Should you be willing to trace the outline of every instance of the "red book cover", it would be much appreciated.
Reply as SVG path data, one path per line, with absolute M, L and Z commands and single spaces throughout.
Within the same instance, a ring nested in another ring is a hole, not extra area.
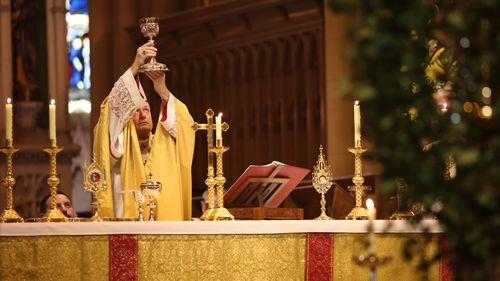
M 309 169 L 293 166 L 276 161 L 266 165 L 250 165 L 236 181 L 227 191 L 224 196 L 225 205 L 236 207 L 244 207 L 259 206 L 271 208 L 277 208 L 297 185 L 301 182 L 304 177 L 309 173 Z

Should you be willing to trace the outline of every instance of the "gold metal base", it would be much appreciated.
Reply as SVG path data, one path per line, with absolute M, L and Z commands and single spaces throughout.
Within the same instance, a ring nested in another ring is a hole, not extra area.
M 1 223 L 20 222 L 24 222 L 24 219 L 13 209 L 7 209 L 3 211 L 1 217 L 0 216 L 0 221 Z
M 68 221 L 68 218 L 56 207 L 57 208 L 49 209 L 47 212 L 40 220 L 42 222 L 64 222 Z
M 208 210 L 207 208 L 200 218 L 200 220 L 206 221 L 214 219 L 213 218 L 214 214 L 216 210 L 217 209 L 209 208 Z
M 96 210 L 93 216 L 86 221 L 93 222 L 103 222 L 104 220 L 99 214 L 97 210 Z
M 139 71 L 141 73 L 147 72 L 162 71 L 169 71 L 169 70 L 166 65 L 161 63 L 155 62 L 149 62 L 151 63 L 147 63 L 140 66 Z
M 368 213 L 366 209 L 362 207 L 354 207 L 351 211 L 345 218 L 348 220 L 363 220 L 368 219 Z
M 409 220 L 414 218 L 415 216 L 415 214 L 411 211 L 397 211 L 390 216 L 390 220 Z
M 221 208 L 214 209 L 214 211 L 212 220 L 224 221 L 230 221 L 234 220 L 234 216 L 225 208 L 223 207 L 219 207 Z
M 322 212 L 320 216 L 317 217 L 313 220 L 334 220 L 333 218 L 328 216 L 328 215 L 325 214 L 327 213 Z

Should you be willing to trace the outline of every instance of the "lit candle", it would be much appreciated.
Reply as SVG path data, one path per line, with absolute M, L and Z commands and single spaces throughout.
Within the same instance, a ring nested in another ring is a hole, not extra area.
M 9 147 L 12 143 L 12 105 L 10 97 L 9 99 L 8 97 L 7 102 L 5 105 L 5 118 L 6 122 L 5 129 L 6 129 L 5 136 L 7 143 L 7 144 Z
M 361 147 L 361 129 L 360 131 L 361 125 L 361 121 L 360 110 L 359 101 L 356 101 L 354 104 L 354 141 L 355 147 Z
M 368 228 L 369 232 L 369 254 L 375 254 L 375 247 L 374 228 L 374 222 L 376 215 L 376 208 L 374 207 L 374 203 L 372 199 L 366 199 L 366 204 L 368 211 L 369 224 Z
M 53 99 L 51 99 L 51 101 L 49 105 L 49 138 L 51 141 L 51 145 L 55 146 L 56 144 L 56 109 L 55 100 Z
M 216 129 L 216 141 L 221 140 L 222 140 L 222 128 L 221 121 L 222 113 L 219 113 L 218 116 L 215 117 Z

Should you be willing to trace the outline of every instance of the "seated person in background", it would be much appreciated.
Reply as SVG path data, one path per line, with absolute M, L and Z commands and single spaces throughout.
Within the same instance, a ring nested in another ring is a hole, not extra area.
M 71 201 L 67 195 L 63 192 L 58 190 L 57 193 L 56 200 L 57 207 L 66 217 L 70 218 L 74 217 L 74 212 L 73 207 Z M 50 197 L 50 193 L 42 199 L 40 203 L 40 210 L 41 216 L 44 216 L 48 209 Z

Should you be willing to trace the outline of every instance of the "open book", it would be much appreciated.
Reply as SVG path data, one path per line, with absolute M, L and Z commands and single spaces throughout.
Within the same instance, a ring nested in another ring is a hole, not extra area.
M 225 205 L 231 207 L 260 207 L 277 208 L 290 193 L 311 170 L 282 163 L 274 160 L 272 163 L 265 165 L 250 165 L 236 181 L 227 191 L 224 196 Z

